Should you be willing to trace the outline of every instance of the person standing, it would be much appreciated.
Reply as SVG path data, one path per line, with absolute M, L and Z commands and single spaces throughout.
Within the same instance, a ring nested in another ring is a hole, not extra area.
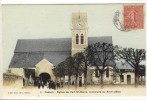
M 41 83 L 39 79 L 38 84 L 38 89 L 40 89 L 40 88 Z
M 48 87 L 50 90 L 50 79 L 48 82 Z
M 57 89 L 61 88 L 60 87 L 60 85 L 59 80 L 56 85 L 57 85 Z
M 61 82 L 61 86 L 63 89 L 63 79 Z
M 43 81 L 41 82 L 42 88 L 44 88 L 44 82 Z
M 49 88 L 48 85 L 49 87 L 49 82 L 47 80 L 46 86 L 47 84 L 47 88 Z

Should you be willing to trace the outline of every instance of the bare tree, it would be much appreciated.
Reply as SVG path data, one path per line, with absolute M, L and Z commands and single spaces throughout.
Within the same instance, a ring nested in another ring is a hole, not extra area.
M 131 67 L 133 67 L 135 71 L 135 87 L 139 86 L 138 85 L 139 77 L 140 63 L 142 60 L 145 60 L 145 53 L 146 53 L 145 49 L 138 49 L 128 48 L 124 48 L 119 50 L 115 50 L 115 53 L 119 60 L 120 59 L 124 59 L 127 63 L 131 65 Z
M 89 51 L 89 62 L 95 66 L 96 66 L 96 70 L 99 71 L 101 78 L 101 87 L 102 89 L 104 84 L 103 81 L 103 75 L 105 71 L 106 71 L 109 66 L 113 66 L 111 67 L 115 66 L 115 62 L 114 59 L 115 57 L 113 51 L 113 46 L 112 44 L 104 43 L 98 43 L 100 42 L 93 44 L 89 46 L 88 45 Z
M 54 74 L 55 76 L 60 78 L 60 84 L 61 82 L 61 78 L 64 77 L 65 77 L 65 61 L 62 61 L 64 62 L 59 63 L 56 67 L 54 71 Z
M 68 76 L 68 88 L 70 88 L 71 78 L 71 77 L 74 73 L 75 72 L 74 67 L 74 58 L 71 56 L 69 56 L 65 61 L 65 71 Z
M 82 52 L 78 52 L 80 53 L 77 53 L 73 56 L 74 60 L 75 76 L 76 76 L 75 85 L 76 90 L 77 88 L 77 84 L 78 76 L 81 70 L 79 69 L 82 69 L 83 59 L 84 61 L 84 56 Z
M 85 89 L 87 89 L 87 68 L 89 64 L 89 63 L 92 59 L 92 55 L 91 46 L 87 46 L 89 47 L 85 48 L 85 51 L 83 52 L 84 58 L 84 81 Z

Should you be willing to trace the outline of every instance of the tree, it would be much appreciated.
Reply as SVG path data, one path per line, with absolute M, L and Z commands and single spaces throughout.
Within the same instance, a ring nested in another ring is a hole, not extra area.
M 139 86 L 138 85 L 139 75 L 140 66 L 140 62 L 144 60 L 145 58 L 145 53 L 146 53 L 145 49 L 140 49 L 126 48 L 122 48 L 124 49 L 119 49 L 115 50 L 115 53 L 119 60 L 120 59 L 124 59 L 127 63 L 131 65 L 131 67 L 133 67 L 135 71 L 135 87 Z
M 69 56 L 65 61 L 65 72 L 67 76 L 68 74 L 68 88 L 70 88 L 71 77 L 74 73 L 75 72 L 74 69 L 74 58 L 71 56 Z
M 77 84 L 78 74 L 81 73 L 81 72 L 83 68 L 82 69 L 84 58 L 84 56 L 82 52 L 78 52 L 80 53 L 77 53 L 73 56 L 74 60 L 74 66 L 76 79 L 75 82 L 75 87 L 77 90 Z
M 87 87 L 87 68 L 89 64 L 89 61 L 92 60 L 92 52 L 90 48 L 92 46 L 88 46 L 87 49 L 86 47 L 84 53 L 83 51 L 84 59 L 84 67 L 85 65 L 84 70 L 84 78 L 85 90 Z
M 64 65 L 65 67 L 65 62 L 62 62 L 58 64 L 54 71 L 54 74 L 55 76 L 60 78 L 60 82 L 61 82 L 61 78 L 65 76 L 65 69 Z
M 96 66 L 96 70 L 99 71 L 101 79 L 101 88 L 103 88 L 103 75 L 105 71 L 106 71 L 109 66 L 115 66 L 115 62 L 114 59 L 115 57 L 113 51 L 113 46 L 112 44 L 104 43 L 98 43 L 100 42 L 93 44 L 88 47 L 89 49 L 89 54 L 90 52 L 89 57 L 89 61 L 92 65 Z

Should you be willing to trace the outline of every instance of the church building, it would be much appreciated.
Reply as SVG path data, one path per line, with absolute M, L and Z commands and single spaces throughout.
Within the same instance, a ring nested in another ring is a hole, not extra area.
M 14 52 L 14 54 L 10 63 L 9 68 L 10 72 L 23 77 L 23 81 L 24 81 L 26 85 L 29 80 L 31 78 L 29 77 L 40 77 L 45 80 L 44 77 L 47 77 L 47 79 L 51 79 L 51 80 L 55 81 L 55 77 L 53 73 L 54 68 L 61 62 L 71 55 L 74 55 L 75 53 L 84 51 L 84 47 L 85 48 L 89 45 L 98 42 L 104 43 L 103 42 L 112 44 L 112 38 L 111 36 L 97 37 L 88 37 L 88 30 L 87 13 L 81 12 L 74 12 L 76 13 L 72 13 L 72 26 L 71 31 L 72 37 L 70 38 L 49 38 L 49 37 L 45 39 L 18 39 Z M 88 83 L 90 84 L 99 82 L 97 80 L 98 77 L 95 77 L 94 68 L 95 67 L 88 68 L 92 70 L 94 70 L 93 71 L 89 71 L 88 76 Z M 109 81 L 110 78 L 112 78 L 112 69 L 110 73 L 106 75 L 106 79 Z M 30 75 L 26 76 L 25 72 L 29 72 L 30 71 L 34 72 L 34 76 L 33 75 L 31 76 Z M 96 33 L 94 34 L 99 34 L 97 33 Z M 111 79 L 112 81 L 114 80 L 112 79 Z

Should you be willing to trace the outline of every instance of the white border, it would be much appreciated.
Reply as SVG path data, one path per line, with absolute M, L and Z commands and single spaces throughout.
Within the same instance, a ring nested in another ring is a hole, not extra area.
M 0 0 L 1 1 L 0 4 L 92 4 L 105 3 L 143 3 L 147 4 L 147 0 Z M 42 98 L 36 98 L 38 97 L 34 98 L 36 97 L 32 98 L 28 98 L 31 99 L 67 99 L 65 100 L 70 99 L 85 99 L 83 100 L 87 99 L 85 100 L 94 99 L 111 99 L 116 100 L 120 99 L 119 100 L 127 99 L 131 100 L 129 99 L 138 100 L 147 100 L 147 91 L 146 92 L 146 96 L 144 97 L 134 97 L 136 96 L 132 97 L 63 97 L 57 98 L 59 97 Z M 1 44 L 0 46 L 0 71 L 2 71 L 1 66 L 2 68 L 2 46 Z M 2 34 L 1 27 L 3 25 L 0 25 L 0 45 L 1 43 L 2 37 L 2 36 L 1 32 Z M 1 79 L 0 82 L 0 94 L 2 93 L 1 90 L 1 82 L 2 84 Z M 145 21 L 147 24 L 146 16 L 145 14 Z M 2 78 L 1 72 L 0 74 L 0 79 Z M 0 12 L 0 19 L 1 17 L 1 10 Z M 147 8 L 145 4 L 145 6 L 147 12 Z M 0 20 L 0 24 L 1 24 L 1 18 Z M 23 99 L 27 99 L 25 98 L 20 98 Z M 147 25 L 145 28 L 147 29 Z M 147 40 L 147 36 L 146 34 L 146 38 Z M 0 97 L 1 99 L 1 94 Z M 12 98 L 15 99 L 17 98 Z M 145 42 L 147 43 L 147 41 Z M 147 48 L 147 44 L 146 45 Z M 145 89 L 147 90 L 147 88 Z M 1 8 L 1 5 L 0 6 Z M 147 61 L 146 62 L 147 64 Z M 146 85 L 147 87 L 147 84 Z
M 0 3 L 5 4 L 87 4 L 102 3 L 144 3 L 147 1 L 145 0 L 2 0 L 2 2 Z

